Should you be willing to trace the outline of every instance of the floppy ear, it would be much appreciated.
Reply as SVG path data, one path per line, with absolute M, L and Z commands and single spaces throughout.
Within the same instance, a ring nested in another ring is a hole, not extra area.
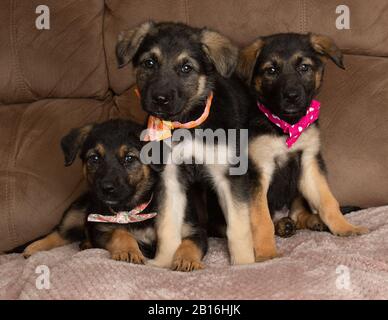
M 61 143 L 62 150 L 64 154 L 65 160 L 65 166 L 70 166 L 74 161 L 77 155 L 80 150 L 93 127 L 93 125 L 88 125 L 83 127 L 71 130 L 67 135 L 62 138 Z
M 237 68 L 237 73 L 239 77 L 243 80 L 249 85 L 251 84 L 255 65 L 258 57 L 262 48 L 264 44 L 264 40 L 261 38 L 259 38 L 250 45 L 240 51 Z
M 120 32 L 118 39 L 118 42 L 116 46 L 116 55 L 118 63 L 118 67 L 121 68 L 128 64 L 132 59 L 136 53 L 140 46 L 142 42 L 154 24 L 151 20 L 150 22 L 146 22 L 135 28 L 130 30 Z
M 224 77 L 230 77 L 235 70 L 237 64 L 238 54 L 238 49 L 232 44 L 230 40 L 225 37 L 217 32 L 206 29 L 203 29 L 201 35 L 201 41 L 203 49 L 205 53 L 213 64 L 218 72 Z
M 345 69 L 343 62 L 343 56 L 341 51 L 330 37 L 324 36 L 325 35 L 310 34 L 310 42 L 315 51 L 322 55 L 329 57 L 337 66 L 343 69 Z

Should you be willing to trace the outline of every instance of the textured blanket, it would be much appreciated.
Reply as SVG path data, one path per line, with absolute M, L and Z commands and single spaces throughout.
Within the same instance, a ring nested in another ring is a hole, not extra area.
M 360 237 L 340 238 L 325 232 L 299 231 L 295 236 L 287 239 L 277 239 L 277 244 L 282 257 L 266 262 L 243 266 L 229 266 L 225 239 L 210 239 L 210 249 L 205 259 L 207 269 L 190 273 L 175 272 L 148 266 L 141 266 L 110 260 L 107 251 L 95 249 L 79 252 L 76 244 L 37 254 L 26 261 L 18 254 L 4 255 L 0 256 L 0 299 L 7 299 L 388 299 L 388 206 L 355 212 L 348 216 L 353 223 L 362 224 L 370 228 L 371 232 Z

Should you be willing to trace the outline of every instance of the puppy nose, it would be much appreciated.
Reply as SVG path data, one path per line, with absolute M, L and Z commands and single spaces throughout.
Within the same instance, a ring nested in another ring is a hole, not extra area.
M 161 95 L 155 95 L 157 96 L 153 96 L 152 100 L 154 104 L 156 104 L 162 106 L 167 105 L 169 102 L 169 98 L 167 96 Z
M 104 182 L 102 185 L 102 191 L 106 194 L 111 194 L 115 191 L 115 187 L 113 183 L 111 182 Z
M 294 102 L 299 100 L 299 96 L 300 97 L 298 92 L 296 91 L 290 91 L 285 93 L 285 98 L 289 101 Z

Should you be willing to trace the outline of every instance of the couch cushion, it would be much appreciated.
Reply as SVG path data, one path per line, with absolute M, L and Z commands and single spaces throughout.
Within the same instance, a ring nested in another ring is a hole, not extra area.
M 349 204 L 367 207 L 384 205 L 388 204 L 388 85 L 388 58 L 380 58 L 360 56 L 345 56 L 346 71 L 339 69 L 329 62 L 322 91 L 319 98 L 322 103 L 321 125 L 323 137 L 324 156 L 328 164 L 330 183 L 334 192 L 342 204 Z
M 377 56 L 388 56 L 388 38 L 385 33 L 388 28 L 388 4 L 386 0 L 377 0 L 373 2 L 373 10 L 370 9 L 370 2 L 362 0 L 345 1 L 331 0 L 326 1 L 314 0 L 250 0 L 242 2 L 231 0 L 188 0 L 184 1 L 172 0 L 155 2 L 151 0 L 126 2 L 118 0 L 107 0 L 105 27 L 105 44 L 111 89 L 120 94 L 135 82 L 130 65 L 122 69 L 118 69 L 115 54 L 115 46 L 118 34 L 122 30 L 132 28 L 142 22 L 152 19 L 159 21 L 181 21 L 196 27 L 209 27 L 219 31 L 230 37 L 237 45 L 246 45 L 259 36 L 282 32 L 313 32 L 326 34 L 333 37 L 340 47 L 347 53 L 372 55 Z M 342 4 L 347 4 L 350 10 L 350 30 L 337 30 L 336 25 L 337 16 L 336 7 Z
M 0 2 L 0 103 L 23 103 L 45 98 L 56 98 L 60 97 L 75 98 L 83 98 L 87 97 L 102 98 L 107 94 L 108 84 L 102 36 L 104 0 L 83 1 L 69 0 L 58 0 L 46 2 L 50 12 L 50 30 L 38 30 L 35 25 L 36 18 L 40 15 L 35 13 L 36 8 L 45 2 L 37 0 L 12 0 Z
M 0 106 L 0 135 L 1 139 L 0 152 L 0 251 L 7 250 L 46 233 L 57 224 L 64 210 L 83 189 L 81 167 L 78 160 L 72 167 L 65 168 L 63 156 L 60 147 L 60 140 L 71 128 L 80 126 L 89 122 L 102 121 L 108 118 L 112 107 L 112 102 L 83 99 L 74 100 L 70 99 L 61 100 L 43 100 L 35 103 L 4 106 Z
M 303 23 L 302 32 L 309 32 L 322 33 L 332 37 L 343 51 L 347 53 L 377 56 L 388 56 L 388 39 L 387 35 L 388 25 L 388 1 L 384 0 L 375 0 L 371 1 L 357 0 L 348 1 L 330 0 L 323 1 L 321 0 L 303 0 Z M 350 29 L 337 29 L 336 24 L 336 20 L 339 15 L 336 11 L 337 6 L 344 5 L 348 6 L 350 14 Z
M 119 31 L 132 28 L 143 22 L 151 19 L 157 21 L 177 21 L 187 23 L 193 26 L 200 27 L 209 26 L 229 36 L 239 44 L 245 44 L 264 32 L 298 31 L 298 21 L 299 9 L 289 0 L 285 1 L 281 0 L 246 1 L 243 6 L 240 2 L 229 0 L 195 1 L 188 0 L 184 1 L 175 0 L 161 1 L 146 0 L 141 1 L 134 1 L 106 0 L 106 6 L 110 10 L 106 10 L 105 27 L 105 46 L 109 75 L 110 86 L 115 92 L 120 94 L 136 82 L 130 65 L 118 70 L 115 54 L 115 47 Z M 285 10 L 278 11 L 280 5 L 285 6 Z

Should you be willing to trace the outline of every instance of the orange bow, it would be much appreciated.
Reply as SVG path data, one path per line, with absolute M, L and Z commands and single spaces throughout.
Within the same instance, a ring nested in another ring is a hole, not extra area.
M 150 115 L 148 119 L 148 124 L 147 126 L 148 132 L 143 141 L 159 141 L 163 140 L 172 136 L 172 130 L 180 128 L 189 129 L 194 128 L 200 125 L 207 119 L 209 115 L 213 97 L 213 93 L 212 91 L 207 99 L 205 109 L 202 115 L 197 119 L 183 124 L 177 121 L 172 122 L 161 119 Z M 140 92 L 136 87 L 135 91 L 136 95 L 140 98 Z

